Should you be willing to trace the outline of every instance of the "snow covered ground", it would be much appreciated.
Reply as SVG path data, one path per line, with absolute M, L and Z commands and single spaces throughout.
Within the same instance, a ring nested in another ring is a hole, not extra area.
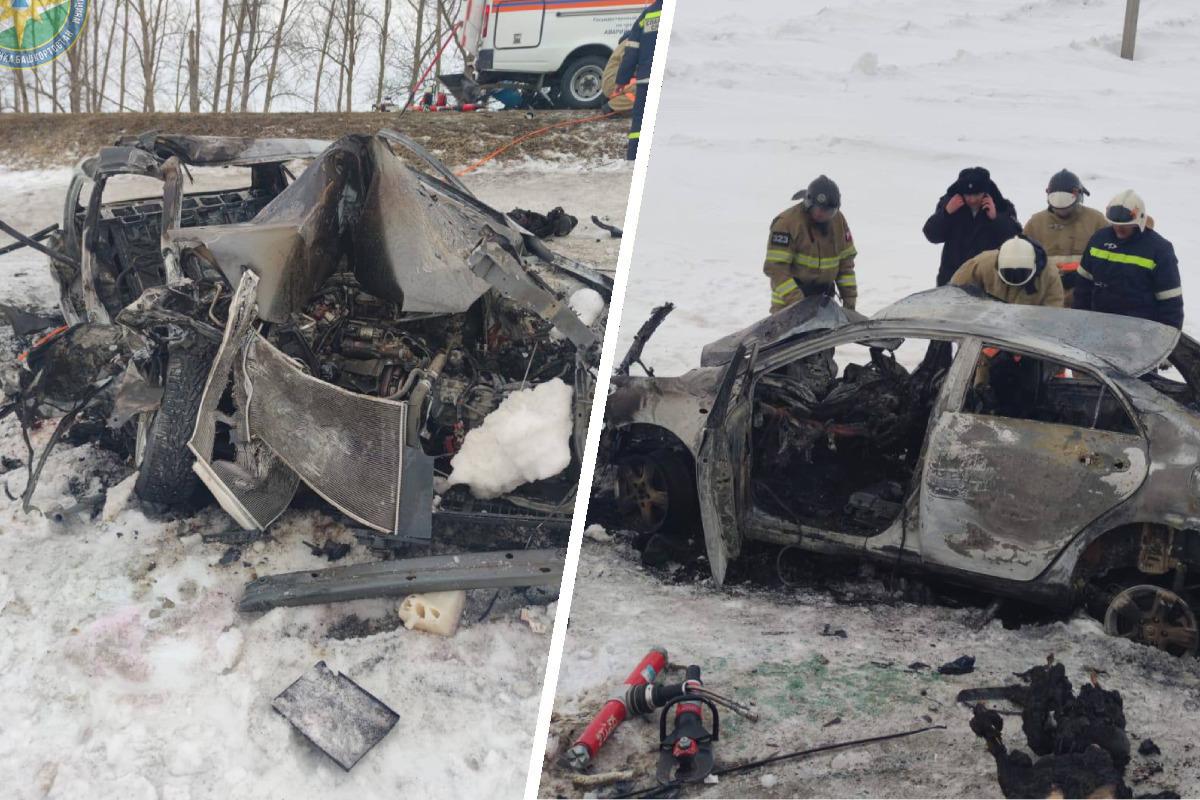
M 1188 0 L 1143 3 L 1135 62 L 1118 58 L 1124 0 L 773 0 L 756 3 L 752 26 L 724 0 L 692 0 L 678 4 L 619 338 L 619 357 L 652 307 L 668 299 L 678 305 L 644 353 L 659 374 L 677 374 L 696 365 L 702 345 L 762 317 L 769 307 L 768 283 L 761 270 L 770 222 L 811 179 L 824 172 L 838 183 L 858 251 L 859 310 L 869 313 L 934 282 L 941 248 L 925 241 L 921 226 L 961 167 L 983 165 L 1025 221 L 1044 206 L 1047 179 L 1064 166 L 1079 174 L 1098 208 L 1124 187 L 1139 190 L 1160 232 L 1173 242 L 1180 262 L 1190 333 L 1200 333 L 1200 229 L 1191 223 L 1200 176 L 1200 96 L 1195 89 L 1200 78 L 1200 5 Z
M 934 282 L 941 248 L 925 241 L 920 228 L 961 167 L 983 165 L 1025 219 L 1043 207 L 1048 176 L 1066 166 L 1081 175 L 1097 208 L 1123 188 L 1137 188 L 1180 260 L 1190 333 L 1200 334 L 1200 230 L 1190 221 L 1200 178 L 1199 5 L 1188 0 L 1142 3 L 1136 61 L 1119 59 L 1122 0 L 773 0 L 753 4 L 752 15 L 722 0 L 678 3 L 617 348 L 619 358 L 652 307 L 670 299 L 678 307 L 649 342 L 643 358 L 662 376 L 696 367 L 702 345 L 765 316 L 770 294 L 761 269 L 769 224 L 797 191 L 822 172 L 837 180 L 858 249 L 859 309 L 868 314 Z M 624 547 L 586 543 L 578 574 L 547 756 L 557 755 L 652 644 L 665 645 L 677 664 L 700 663 L 712 685 L 758 699 L 765 719 L 756 727 L 725 714 L 719 762 L 921 726 L 927 716 L 949 730 L 771 769 L 693 793 L 705 796 L 995 796 L 994 763 L 967 728 L 968 710 L 953 703 L 959 688 L 1005 683 L 1054 652 L 1077 684 L 1095 667 L 1104 685 L 1123 692 L 1130 730 L 1162 744 L 1161 774 L 1136 756 L 1130 776 L 1138 791 L 1172 786 L 1186 796 L 1200 792 L 1200 755 L 1188 731 L 1200 701 L 1200 667 L 1107 638 L 1087 619 L 1006 630 L 997 621 L 976 634 L 967 625 L 971 612 L 867 599 L 837 605 L 826 591 L 802 590 L 792 595 L 688 585 L 665 585 L 623 558 Z M 651 779 L 656 730 L 639 722 L 621 729 L 596 769 L 635 767 L 642 782 Z M 936 666 L 967 652 L 980 659 L 975 675 L 948 679 L 904 668 L 915 660 Z M 556 772 L 543 783 L 543 793 L 579 793 Z M 845 639 L 817 635 L 827 623 L 848 633 Z
M 149 518 L 135 502 L 121 508 L 114 500 L 130 469 L 97 447 L 59 445 L 45 469 L 34 503 L 49 513 L 108 489 L 115 516 L 109 522 L 69 513 L 63 523 L 28 514 L 0 493 L 0 763 L 5 797 L 189 800 L 251 796 L 263 798 L 520 797 L 523 788 L 550 638 L 518 619 L 523 598 L 506 592 L 480 623 L 492 592 L 472 592 L 461 629 L 450 640 L 400 628 L 359 638 L 336 639 L 331 633 L 352 613 L 378 624 L 394 618 L 398 602 L 370 601 L 241 615 L 234 609 L 244 584 L 257 575 L 328 566 L 300 543 L 351 539 L 321 513 L 290 510 L 272 530 L 272 540 L 249 548 L 222 567 L 223 545 L 202 543 L 201 534 L 228 531 L 233 523 L 217 508 L 180 520 Z M 515 204 L 543 212 L 559 204 L 582 219 L 574 234 L 550 244 L 561 252 L 612 270 L 620 244 L 585 220 L 593 213 L 621 224 L 631 172 L 623 162 L 579 167 L 536 164 L 484 170 L 466 182 L 505 211 Z M 348 774 L 306 743 L 271 707 L 271 699 L 320 659 L 353 679 L 400 714 L 397 727 Z M 58 221 L 69 169 L 0 173 L 0 218 L 27 232 Z M 24 249 L 0 258 L 0 301 L 54 307 L 56 295 L 43 258 Z M 0 456 L 25 459 L 18 428 L 11 416 L 0 422 Z M 26 485 L 23 466 L 0 476 L 16 494 Z M 4 332 L 0 345 L 7 360 L 12 339 Z M 357 549 L 343 563 L 371 558 Z M 34 443 L 39 448 L 50 432 L 44 428 Z
M 1195 664 L 1104 634 L 1100 624 L 1086 618 L 1007 630 L 997 620 L 976 632 L 971 626 L 981 610 L 912 604 L 890 597 L 876 580 L 832 582 L 842 602 L 830 591 L 806 588 L 788 592 L 665 582 L 641 569 L 627 544 L 601 544 L 584 540 L 547 750 L 548 760 L 566 748 L 651 646 L 665 646 L 673 665 L 699 664 L 707 687 L 755 704 L 762 720 L 754 724 L 722 710 L 717 764 L 730 764 L 811 747 L 941 724 L 948 728 L 889 742 L 830 752 L 721 779 L 719 785 L 690 788 L 687 797 L 999 797 L 993 760 L 968 728 L 970 709 L 954 700 L 961 689 L 1014 683 L 1013 673 L 1028 670 L 1053 653 L 1077 688 L 1097 668 L 1103 688 L 1120 690 L 1134 749 L 1147 736 L 1161 747 L 1162 756 L 1133 756 L 1126 779 L 1138 795 L 1171 787 L 1187 798 L 1200 793 L 1200 748 L 1195 741 L 1193 720 L 1200 709 L 1200 677 Z M 624 723 L 594 761 L 596 772 L 633 768 L 637 786 L 652 785 L 658 735 L 656 716 Z M 581 796 L 556 767 L 542 776 L 541 796 Z M 976 672 L 962 676 L 939 676 L 937 667 L 964 654 L 976 656 Z M 1006 744 L 1024 749 L 1019 717 L 1005 717 Z

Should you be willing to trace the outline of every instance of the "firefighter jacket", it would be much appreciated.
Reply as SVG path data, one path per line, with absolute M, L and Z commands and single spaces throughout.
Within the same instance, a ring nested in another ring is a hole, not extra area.
M 857 252 L 845 216 L 839 211 L 831 221 L 822 226 L 812 221 L 803 204 L 797 204 L 777 216 L 772 222 L 763 271 L 769 277 L 772 292 L 771 313 L 811 295 L 824 293 L 832 295 L 835 285 L 845 307 L 853 309 L 858 298 L 854 262 Z
M 955 192 L 948 193 L 940 199 L 934 212 L 925 223 L 923 232 L 929 242 L 943 245 L 937 280 L 937 286 L 945 285 L 958 268 L 967 260 L 987 250 L 996 249 L 1005 241 L 1022 232 L 1012 203 L 999 194 L 998 190 L 990 193 L 994 200 L 997 214 L 994 220 L 988 218 L 984 210 L 974 214 L 965 205 L 953 214 L 948 214 L 944 208 Z
M 956 286 L 975 286 L 995 298 L 1009 304 L 1064 307 L 1064 289 L 1058 270 L 1048 265 L 1043 266 L 1028 283 L 1022 286 L 1013 286 L 1001 280 L 998 268 L 999 250 L 988 250 L 967 261 L 951 277 L 950 284 Z
M 1181 328 L 1184 314 L 1181 283 L 1176 255 L 1170 242 L 1154 230 L 1136 231 L 1127 239 L 1119 240 L 1112 227 L 1106 227 L 1093 235 L 1086 247 L 1077 273 L 1078 279 L 1074 295 L 1074 308 L 1098 311 L 1142 318 Z
M 1024 234 L 1039 243 L 1045 250 L 1050 264 L 1058 268 L 1067 297 L 1068 305 L 1077 279 L 1076 271 L 1087 243 L 1096 232 L 1109 224 L 1100 211 L 1077 204 L 1065 219 L 1048 208 L 1034 214 L 1024 226 Z
M 656 0 L 641 13 L 626 37 L 626 49 L 619 66 L 616 77 L 616 85 L 623 86 L 636 77 L 638 84 L 648 83 L 650 75 L 663 4 L 663 0 Z
M 623 113 L 630 111 L 633 107 L 635 100 L 635 92 L 632 87 L 627 89 L 617 85 L 616 77 L 623 54 L 627 51 L 626 41 L 623 37 L 610 57 L 603 72 L 602 79 L 602 90 L 612 111 Z

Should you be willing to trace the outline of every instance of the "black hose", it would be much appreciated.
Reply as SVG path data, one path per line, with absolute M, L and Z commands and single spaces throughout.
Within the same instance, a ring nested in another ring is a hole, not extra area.
M 720 776 L 748 770 L 775 763 L 831 750 L 903 738 L 932 730 L 947 729 L 945 725 L 932 725 L 921 728 L 903 732 L 824 745 L 715 769 L 710 774 Z M 620 798 L 647 797 L 659 792 L 664 792 L 681 788 L 687 784 L 677 782 L 639 788 L 623 794 L 615 795 Z

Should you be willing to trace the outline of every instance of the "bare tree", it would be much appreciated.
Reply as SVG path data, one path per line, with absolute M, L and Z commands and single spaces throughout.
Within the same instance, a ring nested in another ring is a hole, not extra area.
M 425 18 L 426 0 L 407 0 L 416 12 L 416 26 L 413 43 L 410 80 L 408 81 L 409 91 L 405 98 L 406 102 L 410 101 L 412 93 L 420 90 L 416 85 L 420 75 L 421 62 L 423 57 L 422 40 L 422 34 Z
M 131 0 L 121 0 L 124 8 L 124 19 L 122 31 L 122 46 L 120 72 L 119 93 L 119 99 L 118 103 L 120 111 L 126 111 L 127 107 L 125 102 L 126 88 L 127 64 L 127 55 L 129 36 L 129 13 Z
M 267 73 L 263 112 L 267 114 L 270 110 L 278 68 L 280 54 L 282 47 L 284 30 L 288 19 L 289 0 L 283 0 L 279 18 L 272 41 L 272 54 Z
M 260 16 L 263 5 L 263 0 L 248 0 L 250 9 L 248 13 L 246 35 L 247 39 L 243 53 L 243 62 L 242 83 L 239 110 L 243 113 L 247 111 L 251 93 L 251 80 L 253 67 L 265 48 L 262 40 L 260 24 Z
M 392 6 L 392 0 L 384 0 L 384 4 L 382 16 L 380 23 L 379 51 L 379 65 L 375 101 L 376 107 L 380 107 L 382 103 L 386 66 L 386 56 L 389 32 L 389 28 Z
M 322 32 L 321 44 L 319 50 L 319 58 L 316 76 L 316 80 L 313 97 L 313 112 L 319 111 L 320 91 L 324 69 L 324 65 L 329 56 L 329 50 L 335 13 L 337 6 L 336 0 L 328 0 L 329 4 L 326 22 Z
M 218 109 L 222 85 L 222 73 L 226 41 L 226 29 L 229 12 L 230 0 L 222 0 L 220 26 L 220 30 L 218 38 L 218 53 L 216 58 L 214 71 L 215 77 L 211 111 L 215 113 Z
M 162 42 L 167 14 L 166 0 L 134 0 L 139 29 L 139 38 L 134 42 L 142 75 L 143 99 L 143 110 L 149 112 L 156 111 L 155 96 Z

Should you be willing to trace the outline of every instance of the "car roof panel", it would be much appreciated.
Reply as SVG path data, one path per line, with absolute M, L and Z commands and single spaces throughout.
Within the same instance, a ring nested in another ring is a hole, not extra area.
M 957 287 L 946 286 L 911 295 L 879 311 L 871 320 L 892 323 L 908 322 L 962 334 L 1000 337 L 1015 344 L 1027 339 L 1030 346 L 1049 353 L 1059 346 L 1088 353 L 1124 373 L 1135 376 L 1148 372 L 1165 361 L 1181 336 L 1178 329 L 1145 319 L 1082 310 L 1009 304 Z

